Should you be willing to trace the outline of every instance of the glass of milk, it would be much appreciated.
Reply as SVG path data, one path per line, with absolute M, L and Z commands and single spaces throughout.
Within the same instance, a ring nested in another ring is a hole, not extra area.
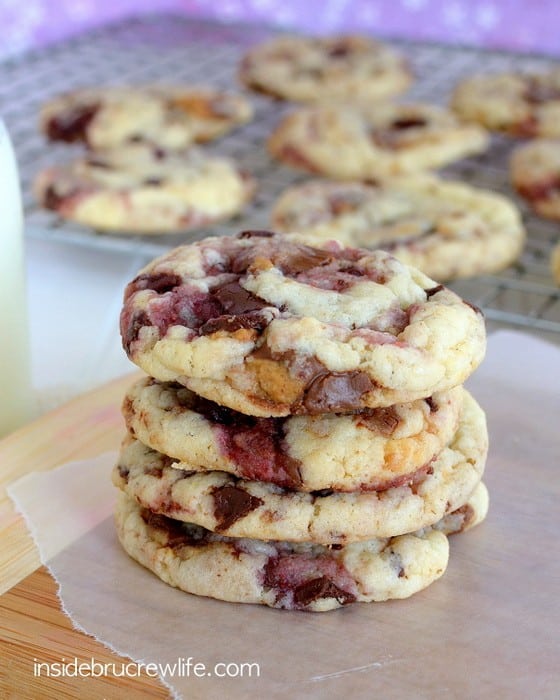
M 23 244 L 23 217 L 17 165 L 8 133 L 0 118 L 0 437 L 4 436 L 31 419 L 33 411 L 33 394 L 31 385 L 30 358 Z

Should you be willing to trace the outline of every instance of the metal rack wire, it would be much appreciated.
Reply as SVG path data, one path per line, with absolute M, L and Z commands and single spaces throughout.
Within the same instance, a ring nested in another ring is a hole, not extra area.
M 270 35 L 270 28 L 242 25 L 226 25 L 174 16 L 154 16 L 134 19 L 108 26 L 45 49 L 3 63 L 0 87 L 0 110 L 12 135 L 21 170 L 28 235 L 126 253 L 143 254 L 148 259 L 183 242 L 208 235 L 209 229 L 191 234 L 152 236 L 103 234 L 64 221 L 36 206 L 30 186 L 37 171 L 50 163 L 68 159 L 73 150 L 67 146 L 47 145 L 36 128 L 39 105 L 51 96 L 65 90 L 86 85 L 161 82 L 209 84 L 231 89 L 236 87 L 236 65 L 246 48 Z M 465 297 L 482 307 L 492 325 L 529 328 L 560 342 L 560 290 L 553 285 L 548 262 L 552 247 L 560 238 L 560 226 L 534 216 L 515 195 L 510 186 L 507 166 L 512 144 L 507 138 L 494 137 L 491 150 L 480 156 L 464 160 L 445 169 L 444 174 L 486 188 L 505 193 L 516 200 L 522 211 L 529 236 L 521 261 L 501 274 L 462 281 L 450 285 Z M 217 235 L 267 226 L 270 206 L 284 188 L 306 177 L 270 161 L 262 144 L 287 107 L 263 97 L 254 96 L 256 120 L 208 147 L 212 151 L 233 156 L 259 180 L 258 196 L 243 216 L 210 230 Z M 409 57 L 418 79 L 406 98 L 445 104 L 454 85 L 463 77 L 479 71 L 540 70 L 552 65 L 548 57 L 489 52 L 440 45 L 394 41 Z

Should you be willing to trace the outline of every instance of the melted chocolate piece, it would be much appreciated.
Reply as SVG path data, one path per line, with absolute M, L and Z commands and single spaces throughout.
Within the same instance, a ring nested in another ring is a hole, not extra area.
M 393 434 L 400 422 L 400 418 L 393 407 L 391 407 L 373 409 L 367 410 L 360 414 L 357 420 L 357 425 L 362 425 L 373 431 L 378 432 L 385 436 L 389 436 Z
M 329 579 L 324 575 L 301 584 L 294 589 L 294 602 L 297 607 L 305 607 L 317 600 L 325 598 L 334 598 L 342 605 L 346 605 L 354 602 L 357 598 L 352 593 L 345 591 L 338 587 Z
M 144 179 L 142 184 L 146 186 L 159 186 L 163 184 L 164 180 L 163 178 L 157 177 L 149 177 L 145 179 Z
M 334 45 L 328 50 L 327 55 L 332 58 L 343 58 L 347 57 L 350 53 L 350 48 L 347 44 L 343 43 L 339 43 Z
M 444 285 L 441 285 L 441 284 L 434 287 L 427 289 L 424 290 L 428 299 L 435 294 L 445 289 Z
M 49 185 L 46 189 L 44 194 L 43 201 L 43 206 L 48 209 L 56 211 L 66 198 L 65 196 L 59 196 L 55 189 L 54 185 Z
M 167 537 L 167 546 L 171 548 L 175 548 L 186 545 L 189 546 L 201 546 L 206 544 L 209 540 L 210 532 L 200 527 L 193 528 L 181 522 L 153 512 L 148 509 L 143 508 L 140 513 L 141 517 L 148 526 L 164 532 Z
M 302 405 L 307 413 L 312 414 L 352 411 L 361 406 L 361 397 L 366 393 L 374 388 L 374 384 L 368 375 L 359 371 L 353 371 L 345 373 L 333 373 L 325 372 L 315 377 L 308 385 L 302 401 Z
M 227 332 L 232 333 L 241 329 L 253 329 L 262 332 L 268 325 L 270 321 L 270 316 L 257 312 L 243 314 L 233 316 L 229 315 L 225 315 L 209 320 L 200 327 L 199 332 L 200 335 L 208 335 L 222 330 Z
M 333 579 L 339 580 L 341 584 L 352 587 L 352 579 L 342 565 L 329 557 L 307 558 L 296 555 L 284 555 L 270 558 L 264 568 L 263 585 L 268 588 L 276 591 L 276 601 L 281 600 L 288 592 L 293 591 L 293 608 L 298 609 L 303 609 L 313 602 L 323 598 L 335 598 L 342 606 L 354 602 L 357 598 L 352 592 L 345 590 L 335 583 Z
M 476 313 L 481 316 L 485 316 L 484 315 L 482 311 L 479 307 L 472 303 L 468 301 L 463 299 L 463 303 L 465 304 L 472 309 Z
M 117 468 L 119 476 L 126 482 L 127 484 L 130 471 L 129 468 L 119 464 Z
M 151 274 L 142 274 L 135 278 L 130 284 L 131 291 L 128 296 L 134 292 L 141 290 L 149 289 L 161 294 L 171 291 L 182 283 L 181 277 L 174 273 L 166 272 Z
M 214 515 L 218 523 L 216 531 L 228 530 L 236 521 L 244 517 L 250 512 L 262 505 L 263 501 L 259 498 L 253 496 L 243 489 L 233 486 L 226 485 L 215 489 L 212 494 L 214 499 Z
M 267 238 L 274 237 L 276 233 L 266 230 L 246 230 L 239 233 L 236 237 L 239 239 L 246 239 L 256 237 L 263 238 Z
M 60 141 L 71 143 L 81 141 L 87 142 L 87 128 L 99 109 L 100 104 L 89 104 L 91 105 L 76 106 L 52 117 L 46 126 L 46 132 L 49 139 L 53 141 Z
M 212 297 L 220 303 L 226 313 L 231 314 L 243 314 L 268 307 L 271 307 L 269 303 L 241 287 L 238 282 L 231 282 L 220 287 L 212 292 Z
M 130 350 L 130 347 L 138 338 L 141 328 L 152 325 L 145 311 L 141 311 L 134 314 L 129 324 L 123 324 L 122 337 L 123 347 L 128 354 Z
M 107 163 L 106 161 L 101 158 L 92 156 L 85 159 L 88 166 L 100 169 L 112 170 L 112 166 Z
M 433 413 L 437 412 L 439 409 L 439 407 L 437 403 L 433 398 L 434 397 L 429 397 L 423 400 L 425 400 L 425 401 L 428 405 L 430 409 L 430 412 Z
M 420 117 L 404 117 L 392 121 L 390 127 L 391 129 L 400 130 L 405 130 L 410 128 L 414 128 L 426 126 L 427 122 L 424 118 Z

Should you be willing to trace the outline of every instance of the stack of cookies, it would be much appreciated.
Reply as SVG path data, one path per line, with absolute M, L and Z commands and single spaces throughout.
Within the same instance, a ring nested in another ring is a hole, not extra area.
M 384 252 L 347 248 L 332 240 L 311 248 L 294 235 L 251 230 L 234 237 L 212 238 L 177 248 L 152 262 L 127 286 L 121 318 L 122 339 L 127 355 L 149 375 L 132 385 L 122 405 L 128 431 L 112 475 L 121 493 L 116 514 L 118 537 L 128 554 L 169 584 L 193 594 L 287 609 L 326 611 L 346 604 L 408 597 L 438 579 L 446 569 L 449 551 L 447 535 L 470 527 L 485 518 L 488 496 L 481 481 L 488 445 L 484 412 L 461 385 L 485 355 L 485 329 L 480 311 L 448 289 Z

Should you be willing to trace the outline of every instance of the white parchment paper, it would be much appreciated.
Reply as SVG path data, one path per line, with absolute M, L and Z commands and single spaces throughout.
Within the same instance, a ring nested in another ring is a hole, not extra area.
M 237 605 L 191 596 L 169 587 L 126 556 L 115 538 L 111 513 L 115 496 L 109 475 L 116 456 L 108 453 L 94 460 L 69 464 L 50 472 L 30 474 L 12 485 L 8 491 L 30 527 L 44 561 L 59 584 L 62 607 L 77 627 L 133 660 L 165 664 L 160 675 L 175 697 L 190 698 L 398 698 L 556 698 L 560 682 L 560 636 L 558 533 L 560 529 L 560 349 L 528 335 L 502 331 L 490 337 L 486 360 L 467 384 L 487 412 L 491 444 L 485 479 L 490 491 L 491 507 L 485 524 L 452 540 L 450 566 L 442 579 L 409 600 L 355 606 L 324 614 L 279 611 L 257 606 Z M 251 673 L 241 670 L 241 664 L 254 664 Z M 219 677 L 229 663 L 230 677 Z

